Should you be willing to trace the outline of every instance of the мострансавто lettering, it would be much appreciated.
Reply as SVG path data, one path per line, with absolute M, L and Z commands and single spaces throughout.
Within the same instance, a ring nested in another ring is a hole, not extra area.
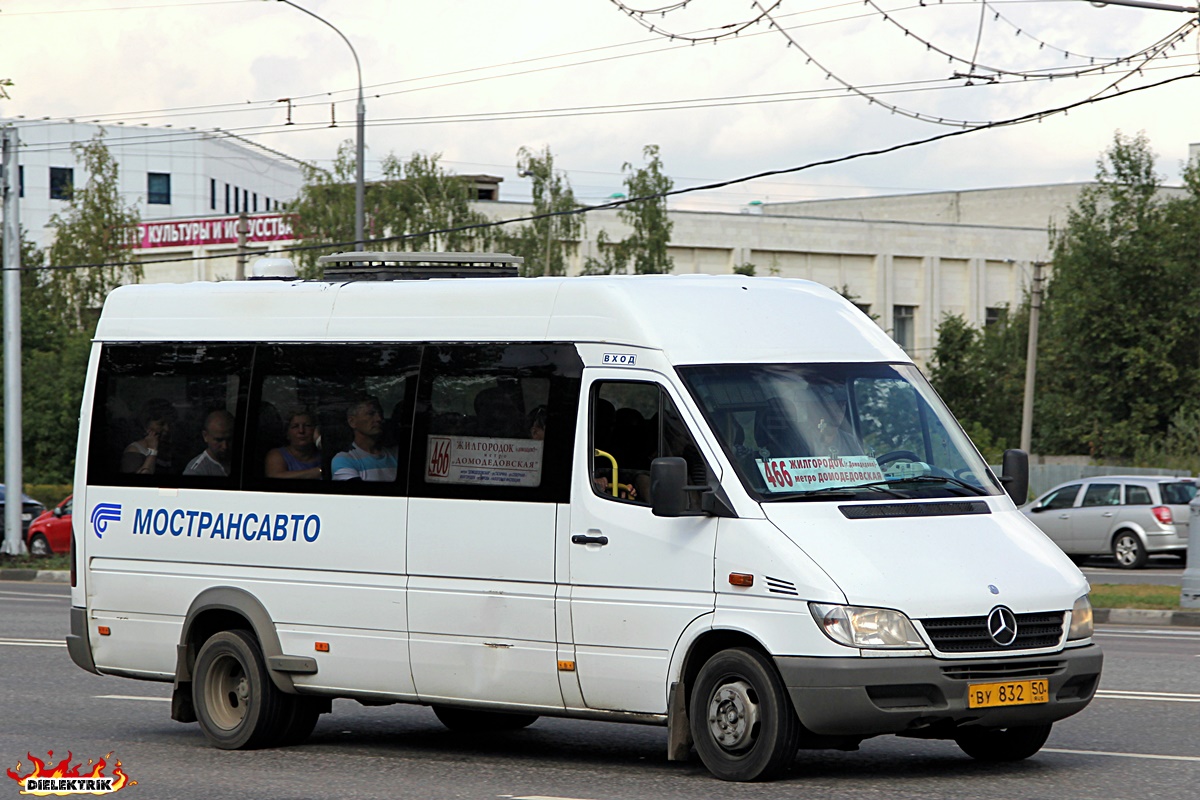
M 224 512 L 213 513 L 209 511 L 176 509 L 172 510 L 147 508 L 135 510 L 133 534 L 194 538 L 287 541 L 315 542 L 320 534 L 321 520 L 317 514 L 267 514 Z

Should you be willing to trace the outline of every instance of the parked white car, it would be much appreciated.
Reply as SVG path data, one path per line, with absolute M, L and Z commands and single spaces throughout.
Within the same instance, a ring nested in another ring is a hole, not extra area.
M 1143 567 L 1150 555 L 1166 553 L 1186 559 L 1190 511 L 1188 504 L 1197 494 L 1196 480 L 1169 476 L 1101 476 L 1081 479 L 1058 485 L 1021 510 L 1067 554 L 1077 561 L 1092 555 L 1112 554 L 1120 568 L 1135 569 Z

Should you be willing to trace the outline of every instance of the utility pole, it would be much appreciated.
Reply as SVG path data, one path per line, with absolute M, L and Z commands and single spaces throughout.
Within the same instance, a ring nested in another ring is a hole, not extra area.
M 247 278 L 245 269 L 247 261 L 248 253 L 247 245 L 249 229 L 247 212 L 243 211 L 238 214 L 238 221 L 236 226 L 238 251 L 236 261 L 235 281 L 243 281 Z
M 26 552 L 22 534 L 22 516 L 23 510 L 21 336 L 19 186 L 19 167 L 17 163 L 18 132 L 15 127 L 0 128 L 2 147 L 2 169 L 0 173 L 0 197 L 3 201 L 4 216 L 3 239 L 3 303 L 5 424 L 4 429 L 5 475 L 6 493 L 4 515 L 4 534 L 0 552 L 6 555 L 20 555 Z
M 1034 390 L 1035 384 L 1039 318 L 1042 303 L 1044 262 L 1033 262 L 1027 354 L 1020 447 L 1028 454 L 1031 449 Z

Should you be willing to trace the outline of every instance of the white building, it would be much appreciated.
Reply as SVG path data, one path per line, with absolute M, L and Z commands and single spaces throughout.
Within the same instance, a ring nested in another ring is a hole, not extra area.
M 136 205 L 143 221 L 277 211 L 279 204 L 293 199 L 302 184 L 302 162 L 233 134 L 182 128 L 157 128 L 0 118 L 0 124 L 18 128 L 19 142 L 20 222 L 30 240 L 45 248 L 53 240 L 53 230 L 47 227 L 52 215 L 64 211 L 71 187 L 85 185 L 89 176 L 76 156 L 74 145 L 86 143 L 103 131 L 105 144 L 118 166 L 120 191 L 127 205 Z

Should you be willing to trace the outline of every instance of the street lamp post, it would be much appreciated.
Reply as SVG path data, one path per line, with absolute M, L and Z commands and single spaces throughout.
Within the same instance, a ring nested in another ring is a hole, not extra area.
M 348 45 L 355 61 L 358 83 L 356 131 L 356 174 L 355 197 L 355 251 L 364 251 L 365 191 L 364 169 L 365 155 L 365 108 L 361 67 L 356 51 L 347 37 L 333 24 L 311 11 L 289 0 L 278 0 L 311 16 L 332 29 Z

